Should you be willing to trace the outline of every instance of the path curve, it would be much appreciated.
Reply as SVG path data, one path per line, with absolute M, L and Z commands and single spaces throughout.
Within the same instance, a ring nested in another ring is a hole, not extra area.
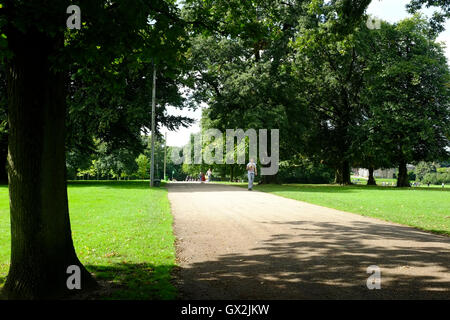
M 252 191 L 237 187 L 217 184 L 183 183 L 169 183 L 168 187 L 171 206 L 174 217 L 174 230 L 177 240 L 177 256 L 179 267 L 175 276 L 181 299 L 435 299 L 450 299 L 450 238 L 431 234 L 408 227 L 289 199 L 262 192 Z M 368 276 L 367 269 L 371 265 L 379 266 L 381 273 L 381 290 L 369 290 L 366 285 Z

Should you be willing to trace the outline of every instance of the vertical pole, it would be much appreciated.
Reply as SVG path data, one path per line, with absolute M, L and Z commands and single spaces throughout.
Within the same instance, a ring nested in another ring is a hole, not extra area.
M 165 133 L 164 142 L 164 171 L 163 175 L 165 181 L 166 179 L 166 155 L 167 139 L 167 132 Z
M 154 185 L 154 154 L 155 132 L 155 110 L 156 88 L 156 68 L 154 62 L 153 63 L 153 77 L 152 98 L 152 111 L 151 132 L 151 153 L 150 182 L 150 186 L 153 187 Z

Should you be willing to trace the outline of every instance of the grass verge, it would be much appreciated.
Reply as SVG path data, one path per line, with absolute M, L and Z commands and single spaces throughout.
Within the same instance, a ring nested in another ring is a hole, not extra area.
M 78 256 L 81 261 L 96 278 L 110 288 L 101 299 L 175 299 L 176 291 L 171 282 L 171 271 L 175 264 L 174 236 L 172 229 L 172 217 L 166 188 L 148 188 L 148 181 L 84 181 L 68 183 L 69 204 L 73 239 Z M 9 268 L 10 250 L 9 205 L 7 186 L 0 186 L 0 288 L 3 284 Z
M 450 188 L 401 188 L 368 186 L 356 185 L 350 186 L 290 184 L 286 185 L 256 185 L 253 189 L 289 198 L 327 207 L 393 222 L 431 232 L 450 236 Z M 247 187 L 245 183 L 228 184 Z

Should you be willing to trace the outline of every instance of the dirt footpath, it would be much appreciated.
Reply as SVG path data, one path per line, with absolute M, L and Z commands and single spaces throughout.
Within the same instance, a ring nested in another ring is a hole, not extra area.
M 168 186 L 177 243 L 177 256 L 180 267 L 175 273 L 181 299 L 430 299 L 439 298 L 450 299 L 450 238 L 426 233 L 407 227 L 256 191 L 248 191 L 242 188 L 215 184 L 185 183 L 172 183 Z M 368 290 L 367 285 L 367 268 L 372 265 L 379 266 L 381 273 L 381 289 Z

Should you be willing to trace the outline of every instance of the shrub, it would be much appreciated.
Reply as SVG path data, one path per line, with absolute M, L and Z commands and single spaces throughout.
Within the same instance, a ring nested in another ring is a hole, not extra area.
M 423 177 L 422 182 L 426 184 L 430 183 L 431 184 L 439 185 L 443 183 L 448 184 L 450 183 L 450 173 L 446 172 L 447 173 L 439 172 L 435 172 L 433 173 L 428 173 Z
M 328 167 L 322 164 L 315 164 L 310 161 L 304 159 L 299 161 L 294 162 L 288 161 L 281 162 L 278 174 L 279 181 L 283 183 L 294 183 L 317 184 L 326 184 L 331 183 L 334 179 L 334 171 Z

